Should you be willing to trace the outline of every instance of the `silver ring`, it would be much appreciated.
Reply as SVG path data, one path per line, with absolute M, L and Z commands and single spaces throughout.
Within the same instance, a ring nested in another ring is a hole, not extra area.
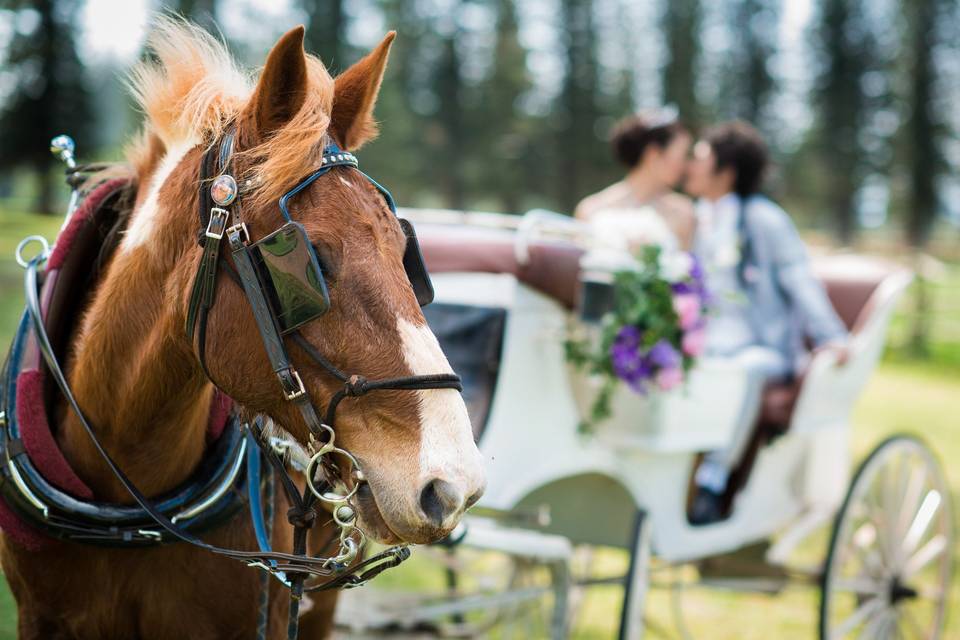
M 319 499 L 324 502 L 331 504 L 346 502 L 352 498 L 356 493 L 360 483 L 355 484 L 346 494 L 342 495 L 330 492 L 323 493 L 317 490 L 314 484 L 314 480 L 315 470 L 321 459 L 326 455 L 330 453 L 338 453 L 346 456 L 354 468 L 359 468 L 359 464 L 355 457 L 347 451 L 339 448 L 335 448 L 326 451 L 322 449 L 313 455 L 308 464 L 306 470 L 306 477 L 307 485 L 311 492 Z
M 39 235 L 30 235 L 21 240 L 18 244 L 15 251 L 15 257 L 18 264 L 23 268 L 27 268 L 31 262 L 44 260 L 50 254 L 50 248 L 46 239 Z M 24 257 L 23 253 L 24 249 L 33 243 L 39 243 L 42 248 L 36 255 L 28 259 Z

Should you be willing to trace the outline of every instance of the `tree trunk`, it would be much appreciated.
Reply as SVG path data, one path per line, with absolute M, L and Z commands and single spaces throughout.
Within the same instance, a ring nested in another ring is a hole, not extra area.
M 921 249 L 915 248 L 913 256 L 913 266 L 916 278 L 913 288 L 914 295 L 913 304 L 913 316 L 909 342 L 909 350 L 912 356 L 919 358 L 926 358 L 929 354 L 929 319 L 931 314 L 929 284 L 927 280 L 924 265 L 924 256 Z
M 37 185 L 35 209 L 38 213 L 49 215 L 54 214 L 55 199 L 54 186 L 48 161 L 44 161 L 36 163 L 35 168 Z

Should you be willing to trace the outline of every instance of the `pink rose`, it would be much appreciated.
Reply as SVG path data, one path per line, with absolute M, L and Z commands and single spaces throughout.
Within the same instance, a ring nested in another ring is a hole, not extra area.
M 657 372 L 656 377 L 656 382 L 660 390 L 667 391 L 676 387 L 682 383 L 684 378 L 682 369 L 678 367 L 664 368 Z
M 677 294 L 673 298 L 673 307 L 679 319 L 681 329 L 686 330 L 693 328 L 700 318 L 701 313 L 701 308 L 700 301 L 697 295 L 690 293 Z
M 706 331 L 701 327 L 685 332 L 682 339 L 682 349 L 685 354 L 691 357 L 698 357 L 703 353 L 706 341 Z

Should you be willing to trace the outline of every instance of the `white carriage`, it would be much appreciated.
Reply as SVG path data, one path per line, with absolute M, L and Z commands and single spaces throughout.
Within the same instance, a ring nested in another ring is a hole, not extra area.
M 743 373 L 719 362 L 701 361 L 683 388 L 643 398 L 624 389 L 615 396 L 613 417 L 585 436 L 578 431 L 593 383 L 570 368 L 564 358 L 563 339 L 579 320 L 576 310 L 580 251 L 575 241 L 576 225 L 547 213 L 517 216 L 408 209 L 404 214 L 415 222 L 436 291 L 436 302 L 425 311 L 457 371 L 465 378 L 465 395 L 488 471 L 488 487 L 475 516 L 468 519 L 461 545 L 504 551 L 521 567 L 550 566 L 553 614 L 549 635 L 567 637 L 571 550 L 579 544 L 620 546 L 631 551 L 620 624 L 621 639 L 641 636 L 649 562 L 684 563 L 719 556 L 776 537 L 776 542 L 763 548 L 766 565 L 787 568 L 793 549 L 809 534 L 834 521 L 828 557 L 807 576 L 822 587 L 820 633 L 823 638 L 843 638 L 857 630 L 864 637 L 940 637 L 948 591 L 953 537 L 948 488 L 937 463 L 924 444 L 906 435 L 880 444 L 851 480 L 850 417 L 852 407 L 880 357 L 893 310 L 912 278 L 909 273 L 877 261 L 849 255 L 815 260 L 815 267 L 852 336 L 849 362 L 839 367 L 830 351 L 816 354 L 796 384 L 767 389 L 753 442 L 731 485 L 729 518 L 709 526 L 690 526 L 686 506 L 698 455 L 729 443 L 744 385 Z M 464 622 L 466 611 L 499 609 L 542 594 L 514 575 L 504 592 L 414 606 L 406 600 L 402 611 L 380 611 L 381 619 L 406 628 L 443 618 Z M 342 610 L 355 626 L 361 618 L 349 597 Z

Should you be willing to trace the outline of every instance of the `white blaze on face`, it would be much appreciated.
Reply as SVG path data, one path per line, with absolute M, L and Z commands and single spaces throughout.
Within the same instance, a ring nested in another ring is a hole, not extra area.
M 468 498 L 484 487 L 484 477 L 481 456 L 474 442 L 470 423 L 465 404 L 460 394 L 451 390 L 432 389 L 418 391 L 421 438 L 419 454 L 421 481 L 425 482 L 437 478 L 453 483 Z M 398 319 L 398 328 L 405 360 L 415 376 L 453 372 L 433 333 L 426 325 L 418 326 L 403 319 Z
M 121 247 L 121 251 L 128 252 L 137 247 L 146 243 L 156 231 L 160 211 L 159 194 L 161 188 L 189 150 L 196 146 L 197 142 L 190 140 L 176 143 L 169 147 L 166 154 L 150 179 L 148 194 L 140 208 L 136 211 L 125 233 Z

